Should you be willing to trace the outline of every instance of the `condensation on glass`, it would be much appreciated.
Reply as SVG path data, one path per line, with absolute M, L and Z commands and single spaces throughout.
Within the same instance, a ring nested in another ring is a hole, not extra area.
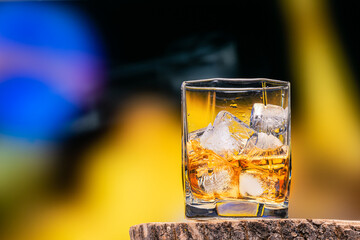
M 229 79 L 217 78 L 182 82 L 182 171 L 186 210 L 185 213 L 187 218 L 230 217 L 275 217 L 284 218 L 288 216 L 288 200 L 291 177 L 290 111 L 290 82 L 267 79 Z

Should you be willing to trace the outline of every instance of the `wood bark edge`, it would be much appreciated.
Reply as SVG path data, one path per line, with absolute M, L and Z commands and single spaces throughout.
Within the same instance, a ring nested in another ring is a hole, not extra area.
M 145 239 L 149 240 L 156 239 L 175 239 L 179 240 L 188 239 L 218 239 L 222 240 L 231 239 L 360 239 L 360 221 L 329 220 L 311 219 L 244 219 L 242 220 L 223 220 L 201 221 L 175 222 L 153 223 L 146 223 L 132 226 L 129 231 L 131 240 L 136 240 Z

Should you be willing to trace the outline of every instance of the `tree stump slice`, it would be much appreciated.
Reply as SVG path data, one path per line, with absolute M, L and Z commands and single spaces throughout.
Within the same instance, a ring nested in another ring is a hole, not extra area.
M 249 240 L 254 239 L 329 239 L 360 239 L 360 221 L 356 221 L 307 219 L 243 219 L 239 220 L 221 220 L 199 221 L 173 222 L 145 223 L 130 227 L 130 236 L 132 240 L 172 239 L 176 240 L 189 239 L 209 240 L 216 239 L 224 240 L 231 239 L 245 239 Z

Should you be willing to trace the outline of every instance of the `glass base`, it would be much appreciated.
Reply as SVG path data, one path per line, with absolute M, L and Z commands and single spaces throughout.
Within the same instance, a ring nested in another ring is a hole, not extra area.
M 287 204 L 269 204 L 247 201 L 236 200 L 238 201 L 223 201 L 212 204 L 205 204 L 207 205 L 200 204 L 192 205 L 186 204 L 185 214 L 187 218 L 203 219 L 210 218 L 256 218 L 260 217 L 279 218 L 288 218 L 288 209 Z

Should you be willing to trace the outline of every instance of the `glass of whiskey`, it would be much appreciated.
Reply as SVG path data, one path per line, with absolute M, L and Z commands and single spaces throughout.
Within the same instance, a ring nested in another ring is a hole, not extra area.
M 288 217 L 288 200 L 291 178 L 290 115 L 290 82 L 267 79 L 235 79 L 215 78 L 211 79 L 185 81 L 182 85 L 182 174 L 185 199 L 185 217 L 198 219 L 209 218 L 264 217 L 283 218 Z

